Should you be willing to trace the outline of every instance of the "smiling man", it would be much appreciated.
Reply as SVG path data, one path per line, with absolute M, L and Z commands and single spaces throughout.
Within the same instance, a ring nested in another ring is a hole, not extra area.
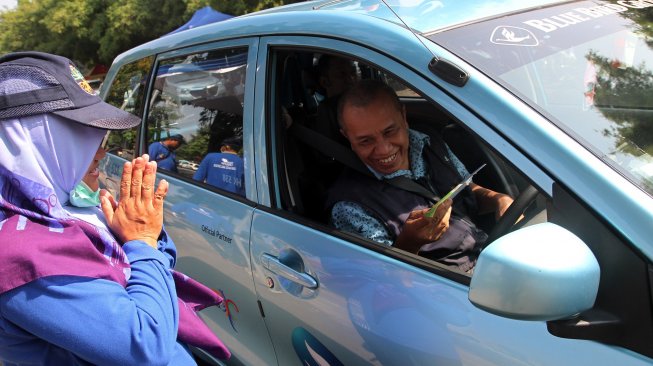
M 400 179 L 413 181 L 436 197 L 442 197 L 469 174 L 466 168 L 439 137 L 431 136 L 409 129 L 404 108 L 392 88 L 378 81 L 362 80 L 341 97 L 338 110 L 338 117 L 342 133 L 350 143 L 353 151 L 369 169 L 371 174 L 367 175 L 347 169 L 330 190 L 327 204 L 331 209 L 332 224 L 337 228 L 388 245 L 414 253 L 418 253 L 469 273 L 474 267 L 479 246 L 488 237 L 473 224 L 472 218 L 479 214 L 493 212 L 498 219 L 507 209 L 513 201 L 508 195 L 498 193 L 473 183 L 454 199 L 440 206 L 432 218 L 424 215 L 435 201 L 386 181 Z

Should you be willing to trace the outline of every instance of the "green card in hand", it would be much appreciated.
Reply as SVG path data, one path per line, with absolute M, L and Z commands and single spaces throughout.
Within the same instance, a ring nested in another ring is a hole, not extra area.
M 442 203 L 448 199 L 452 199 L 466 187 L 470 184 L 473 176 L 479 172 L 482 168 L 486 166 L 486 164 L 483 164 L 473 172 L 466 177 L 457 185 L 443 197 L 430 208 L 424 215 L 426 217 L 433 217 L 438 208 Z

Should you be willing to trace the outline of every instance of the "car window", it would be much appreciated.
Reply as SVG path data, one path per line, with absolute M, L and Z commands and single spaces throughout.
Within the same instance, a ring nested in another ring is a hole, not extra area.
M 367 170 L 350 148 L 350 144 L 340 131 L 337 113 L 337 97 L 321 98 L 317 107 L 310 107 L 312 82 L 306 82 L 308 74 L 317 80 L 321 77 L 313 69 L 321 56 L 308 52 L 282 50 L 273 53 L 276 66 L 274 80 L 280 98 L 269 98 L 277 103 L 275 107 L 277 117 L 282 123 L 278 124 L 275 137 L 278 147 L 276 164 L 281 167 L 277 179 L 278 207 L 314 221 L 329 228 L 340 228 L 333 204 L 329 197 L 343 172 Z M 424 98 L 397 76 L 366 63 L 346 56 L 329 55 L 346 59 L 359 70 L 357 78 L 379 80 L 392 88 L 399 97 L 406 111 L 409 127 L 421 136 L 427 136 L 432 143 L 443 140 L 454 156 L 455 166 L 461 177 L 485 164 L 489 165 L 474 178 L 474 182 L 487 188 L 515 197 L 528 187 L 527 180 L 509 164 L 471 134 L 437 105 Z M 360 236 L 374 245 L 391 246 L 395 233 L 388 233 L 383 239 L 365 230 L 358 232 L 347 231 L 352 227 L 348 227 L 343 231 Z M 475 216 L 477 226 L 487 233 L 492 232 L 495 222 L 493 213 Z M 533 206 L 530 224 L 546 221 L 545 202 L 540 199 Z M 352 207 L 348 206 L 341 211 L 349 212 Z
M 245 190 L 242 143 L 243 129 L 243 108 L 247 54 L 247 48 L 236 48 L 190 54 L 163 60 L 159 62 L 149 104 L 149 110 L 147 118 L 147 131 L 148 151 L 152 159 L 158 162 L 159 169 L 178 174 L 204 184 L 244 196 Z
M 141 117 L 143 116 L 145 89 L 147 78 L 151 70 L 154 58 L 148 57 L 123 66 L 117 73 L 105 98 L 106 102 L 114 106 Z M 121 157 L 130 160 L 134 158 L 138 133 L 140 126 L 126 130 L 110 131 L 105 141 L 105 148 L 107 152 Z
M 274 51 L 275 66 L 274 77 L 277 96 L 275 110 L 279 117 L 287 128 L 277 131 L 280 142 L 280 166 L 285 166 L 285 174 L 279 176 L 281 188 L 277 190 L 278 200 L 283 208 L 325 223 L 329 220 L 323 207 L 325 192 L 341 172 L 343 165 L 317 149 L 307 146 L 318 142 L 313 140 L 314 136 L 303 136 L 301 131 L 315 132 L 337 146 L 323 146 L 327 150 L 333 148 L 348 148 L 348 143 L 340 131 L 337 119 L 338 95 L 357 80 L 368 79 L 381 80 L 389 85 L 402 97 L 412 97 L 419 96 L 409 86 L 393 76 L 360 60 L 332 53 L 323 53 L 311 51 Z

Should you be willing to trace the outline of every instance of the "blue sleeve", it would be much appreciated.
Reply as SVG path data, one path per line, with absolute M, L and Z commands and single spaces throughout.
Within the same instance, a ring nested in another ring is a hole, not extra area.
M 167 364 L 175 351 L 178 325 L 178 311 L 175 287 L 169 268 L 169 260 L 163 252 L 154 250 L 141 241 L 130 241 L 123 246 L 131 264 L 131 276 L 125 289 L 118 283 L 106 280 L 72 276 L 55 276 L 42 278 L 0 295 L 0 310 L 3 318 L 37 337 L 64 349 L 93 364 L 119 365 L 136 364 L 148 365 Z
M 164 227 L 158 239 L 158 244 L 157 249 L 164 254 L 164 255 L 168 260 L 168 264 L 169 268 L 175 268 L 176 262 L 176 247 L 172 239 L 168 236 L 167 232 Z
M 157 145 L 158 145 L 155 141 L 155 143 L 150 144 L 148 148 L 148 155 L 149 155 L 151 160 L 154 159 L 154 155 L 155 157 L 158 152 L 157 151 Z
M 390 246 L 393 245 L 393 241 L 383 224 L 369 213 L 360 205 L 352 202 L 341 201 L 336 203 L 333 207 L 331 213 L 331 221 L 333 226 L 339 230 L 355 234 L 374 241 L 378 243 Z
M 194 180 L 203 182 L 206 178 L 207 174 L 208 159 L 205 155 L 205 157 L 201 162 L 199 166 L 197 171 L 194 173 L 193 178 Z

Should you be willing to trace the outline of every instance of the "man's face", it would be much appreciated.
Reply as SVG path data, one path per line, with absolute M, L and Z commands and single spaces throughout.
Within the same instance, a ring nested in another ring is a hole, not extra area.
M 170 150 L 175 150 L 181 145 L 180 141 L 179 141 L 175 139 L 171 139 L 167 141 L 166 147 Z
M 386 175 L 401 169 L 409 169 L 409 162 L 408 151 L 409 147 L 408 126 L 405 117 L 405 112 L 397 110 L 390 99 L 384 96 L 379 98 L 374 102 L 365 107 L 358 107 L 346 104 L 342 112 L 342 132 L 349 141 L 353 150 L 364 163 L 379 173 Z

